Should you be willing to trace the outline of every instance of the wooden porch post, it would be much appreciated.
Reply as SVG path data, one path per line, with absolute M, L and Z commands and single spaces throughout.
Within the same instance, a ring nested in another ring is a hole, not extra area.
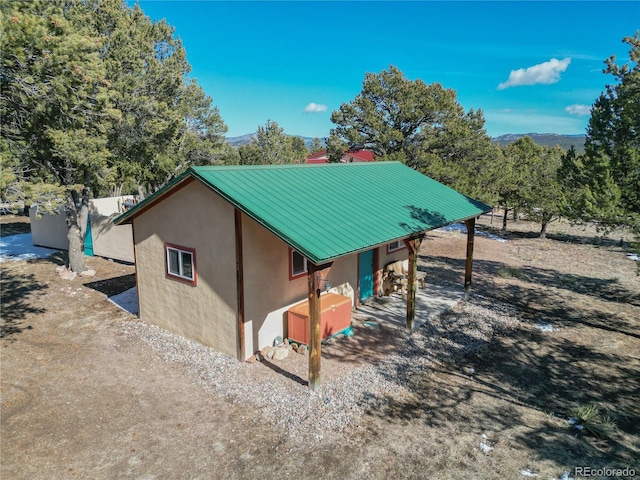
M 236 265 L 237 299 L 237 319 L 238 341 L 238 353 L 240 361 L 245 360 L 245 341 L 244 320 L 245 312 L 244 297 L 243 260 L 242 219 L 242 212 L 236 208 L 234 212 L 235 228 L 235 243 Z
M 471 218 L 473 219 L 466 220 L 465 223 L 467 230 L 467 247 L 466 256 L 465 273 L 464 288 L 465 296 L 469 295 L 471 287 L 472 272 L 473 252 L 474 244 L 475 226 L 476 218 Z
M 308 261 L 308 293 L 309 315 L 309 366 L 308 385 L 312 391 L 317 391 L 320 387 L 321 357 L 321 342 L 322 338 L 321 325 L 321 305 L 320 301 L 321 287 L 321 275 L 322 271 L 327 269 L 333 264 L 330 263 L 318 266 Z
M 411 331 L 413 328 L 413 324 L 415 317 L 415 303 L 416 287 L 417 267 L 418 251 L 423 237 L 421 235 L 420 237 L 411 239 L 405 239 L 404 242 L 408 250 L 408 267 L 407 290 L 407 302 L 406 329 Z
M 378 297 L 381 290 L 381 281 L 380 258 L 380 246 L 374 249 L 373 269 L 374 269 L 373 276 L 374 274 L 374 284 L 373 288 L 374 292 L 374 297 Z

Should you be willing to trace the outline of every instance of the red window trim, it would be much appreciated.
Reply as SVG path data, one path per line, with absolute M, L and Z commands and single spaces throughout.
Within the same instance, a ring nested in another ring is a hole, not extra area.
M 387 244 L 386 247 L 386 251 L 387 255 L 391 254 L 401 250 L 406 249 L 406 246 L 402 240 L 400 240 L 396 241 L 400 244 L 399 248 L 398 248 L 391 250 L 390 249 L 390 244 Z
M 196 250 L 192 248 L 182 246 L 168 243 L 164 243 L 165 274 L 165 277 L 168 279 L 189 285 L 197 286 L 197 281 Z M 193 281 L 170 273 L 169 270 L 167 250 L 169 248 L 175 249 L 177 250 L 187 252 L 192 254 L 193 264 Z
M 293 276 L 293 255 L 294 249 L 290 247 L 289 248 L 289 266 L 288 273 L 290 282 L 291 281 L 295 279 L 297 279 L 307 275 L 308 270 L 308 266 L 303 273 L 298 274 Z M 299 252 L 298 253 L 304 257 L 307 263 L 309 261 Z

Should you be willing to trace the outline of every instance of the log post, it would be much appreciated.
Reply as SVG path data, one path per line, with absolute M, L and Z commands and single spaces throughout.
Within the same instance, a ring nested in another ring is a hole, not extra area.
M 318 266 L 308 261 L 308 294 L 309 316 L 309 368 L 308 385 L 312 391 L 317 391 L 320 387 L 321 359 L 321 343 L 322 339 L 321 322 L 321 305 L 320 301 L 321 285 L 326 279 L 322 279 L 322 272 L 328 269 L 333 264 L 330 263 Z
M 242 212 L 236 208 L 234 213 L 235 227 L 235 243 L 236 265 L 237 300 L 237 319 L 238 341 L 238 354 L 240 362 L 245 360 L 245 332 L 244 325 L 245 307 L 244 303 L 243 252 L 242 225 Z
M 421 237 L 410 239 L 405 239 L 404 242 L 408 250 L 408 267 L 407 290 L 407 304 L 406 325 L 406 329 L 412 331 L 415 317 L 415 305 L 417 270 L 418 251 L 423 237 Z
M 471 287 L 472 272 L 473 254 L 474 244 L 475 226 L 476 218 L 465 220 L 465 224 L 467 229 L 467 246 L 466 255 L 465 274 L 464 287 L 465 297 L 468 297 Z

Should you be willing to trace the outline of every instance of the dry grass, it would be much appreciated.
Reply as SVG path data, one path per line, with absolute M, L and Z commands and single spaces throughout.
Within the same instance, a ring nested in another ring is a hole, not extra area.
M 520 324 L 496 333 L 488 344 L 460 359 L 446 361 L 400 382 L 411 384 L 411 395 L 386 399 L 384 408 L 369 412 L 354 431 L 343 437 L 328 437 L 318 442 L 291 441 L 264 421 L 259 412 L 246 409 L 201 389 L 179 365 L 167 363 L 151 355 L 145 346 L 128 342 L 117 333 L 116 323 L 128 320 L 106 301 L 103 291 L 111 293 L 132 284 L 132 267 L 94 258 L 89 261 L 99 275 L 83 285 L 60 280 L 53 271 L 60 259 L 2 264 L 2 476 L 9 478 L 57 477 L 96 477 L 247 478 L 255 476 L 309 478 L 442 478 L 502 479 L 521 478 L 520 471 L 528 468 L 543 478 L 556 478 L 577 466 L 606 467 L 633 467 L 640 471 L 640 278 L 635 275 L 635 264 L 624 256 L 629 243 L 563 224 L 552 225 L 547 241 L 535 238 L 536 225 L 510 223 L 506 235 L 483 218 L 478 228 L 507 237 L 507 244 L 476 236 L 473 290 L 491 300 L 508 303 L 517 309 Z M 431 282 L 462 285 L 466 235 L 435 231 L 423 242 L 420 261 Z M 586 428 L 578 431 L 568 420 L 575 416 Z M 539 324 L 551 325 L 553 332 L 538 329 Z M 493 449 L 483 453 L 481 442 Z

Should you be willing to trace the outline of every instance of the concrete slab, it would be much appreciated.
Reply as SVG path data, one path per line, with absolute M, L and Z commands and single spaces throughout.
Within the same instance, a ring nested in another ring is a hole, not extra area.
M 425 324 L 428 320 L 445 312 L 464 299 L 464 292 L 463 287 L 450 287 L 431 284 L 427 283 L 424 289 L 419 288 L 416 293 L 416 313 L 414 321 L 414 328 Z M 406 300 L 403 300 L 399 291 L 390 296 L 371 299 L 365 304 L 360 306 L 354 314 L 354 318 L 362 320 L 368 320 L 372 318 L 404 327 L 406 323 Z

